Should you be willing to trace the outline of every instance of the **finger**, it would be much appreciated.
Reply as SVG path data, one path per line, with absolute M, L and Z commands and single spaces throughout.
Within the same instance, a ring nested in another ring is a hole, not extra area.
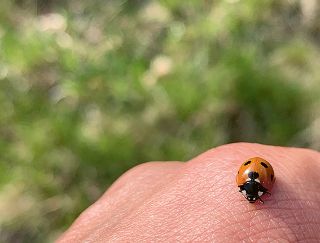
M 70 228 L 70 229 L 61 236 L 58 242 L 80 242 L 84 240 L 83 238 L 92 232 L 101 227 L 107 228 L 118 222 L 126 215 L 128 211 L 132 211 L 138 205 L 140 205 L 145 198 L 166 183 L 168 183 L 175 174 L 181 167 L 182 163 L 180 162 L 150 162 L 139 165 L 133 168 L 120 177 L 104 194 L 101 198 L 90 207 L 83 212 Z

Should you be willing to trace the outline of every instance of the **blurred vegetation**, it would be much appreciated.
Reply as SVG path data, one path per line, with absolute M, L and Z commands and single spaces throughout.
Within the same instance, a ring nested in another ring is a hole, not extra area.
M 246 141 L 278 145 L 320 148 L 320 60 L 319 56 L 320 38 L 320 5 L 315 0 L 248 0 L 184 1 L 172 0 L 150 1 L 144 0 L 105 1 L 1 0 L 0 5 L 0 217 L 0 242 L 51 242 L 67 228 L 80 212 L 97 199 L 116 178 L 129 168 L 139 163 L 155 160 L 186 160 L 210 148 L 229 142 Z

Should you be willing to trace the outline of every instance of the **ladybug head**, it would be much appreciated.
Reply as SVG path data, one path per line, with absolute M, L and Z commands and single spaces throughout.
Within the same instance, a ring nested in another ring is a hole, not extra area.
M 250 203 L 254 203 L 257 199 L 258 198 L 253 195 L 247 195 L 246 198 L 249 202 Z
M 257 182 L 252 179 L 251 180 L 240 186 L 240 190 L 239 190 L 243 195 L 250 203 L 254 203 L 255 201 L 259 199 L 260 201 L 260 196 L 262 196 L 264 191 L 266 191 L 266 189 L 262 187 L 262 185 L 258 182 Z M 254 176 L 253 172 L 252 175 Z M 256 174 L 258 174 L 257 172 Z M 253 176 L 252 178 L 254 178 Z

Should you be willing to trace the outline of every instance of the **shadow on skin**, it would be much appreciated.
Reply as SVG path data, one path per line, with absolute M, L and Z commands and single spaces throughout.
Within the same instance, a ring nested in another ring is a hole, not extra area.
M 166 242 L 188 242 L 192 241 L 209 242 L 221 242 L 258 241 L 265 242 L 286 240 L 291 242 L 300 241 L 320 242 L 320 181 L 318 177 L 320 170 L 320 156 L 318 152 L 304 149 L 286 148 L 254 144 L 238 143 L 218 147 L 200 155 L 186 163 L 173 162 L 169 163 L 149 163 L 133 168 L 117 180 L 114 184 L 95 204 L 85 211 L 66 233 L 57 242 L 104 242 L 108 241 L 131 242 L 151 241 Z M 270 197 L 264 195 L 265 204 L 251 204 L 238 192 L 238 188 L 235 182 L 235 176 L 241 163 L 254 155 L 267 159 L 272 165 L 275 171 L 276 181 Z

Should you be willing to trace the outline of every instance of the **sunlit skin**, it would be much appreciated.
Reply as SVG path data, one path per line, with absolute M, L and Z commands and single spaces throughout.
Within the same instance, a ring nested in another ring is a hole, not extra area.
M 320 152 L 305 149 L 280 147 L 243 143 L 238 143 L 218 147 L 210 150 L 185 163 L 179 162 L 156 162 L 146 163 L 133 168 L 118 179 L 97 202 L 83 212 L 67 231 L 56 242 L 207 242 L 258 242 L 294 242 L 301 241 L 320 242 Z M 268 159 L 276 173 L 277 180 L 272 191 L 272 196 L 266 198 L 264 204 L 255 203 L 251 204 L 238 192 L 238 188 L 235 182 L 235 177 L 241 163 L 249 158 L 255 156 Z

